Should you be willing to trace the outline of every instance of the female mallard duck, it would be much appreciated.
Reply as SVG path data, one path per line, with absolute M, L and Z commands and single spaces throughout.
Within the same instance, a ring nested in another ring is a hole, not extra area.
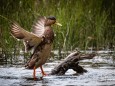
M 32 49 L 34 50 L 30 60 L 28 62 L 26 66 L 26 68 L 33 69 L 34 69 L 33 74 L 34 80 L 36 77 L 36 68 L 40 67 L 42 75 L 42 76 L 46 75 L 44 71 L 43 70 L 42 66 L 46 61 L 48 59 L 48 55 L 49 56 L 51 51 L 52 45 L 54 38 L 54 33 L 51 27 L 51 25 L 56 24 L 61 26 L 62 25 L 56 22 L 56 18 L 54 17 L 47 17 L 49 18 L 44 17 L 40 17 L 37 22 L 33 25 L 32 30 L 32 32 L 29 32 L 25 30 L 16 23 L 13 23 L 11 26 L 11 33 L 14 37 L 18 39 L 22 39 L 24 43 L 25 47 L 25 50 L 28 51 Z

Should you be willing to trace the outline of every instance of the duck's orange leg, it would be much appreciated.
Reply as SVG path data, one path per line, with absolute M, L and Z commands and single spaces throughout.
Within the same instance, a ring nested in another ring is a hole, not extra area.
M 46 76 L 47 75 L 44 71 L 41 65 L 40 67 L 42 74 L 42 76 Z
M 38 79 L 36 77 L 36 67 L 34 66 L 33 72 L 33 76 L 34 80 Z

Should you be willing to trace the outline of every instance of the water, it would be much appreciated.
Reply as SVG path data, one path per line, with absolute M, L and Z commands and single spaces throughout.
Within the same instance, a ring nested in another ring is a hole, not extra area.
M 67 75 L 61 76 L 51 76 L 51 75 L 43 77 L 43 80 L 37 79 L 39 80 L 34 81 L 32 77 L 32 72 L 33 72 L 32 70 L 28 70 L 24 68 L 9 67 L 7 68 L 0 68 L 0 86 L 40 86 L 44 85 L 55 86 L 74 85 L 85 85 L 83 86 L 88 85 L 92 86 L 96 85 L 94 86 L 101 85 L 106 85 L 110 86 L 111 85 L 115 85 L 115 67 L 108 66 L 108 67 L 91 68 L 87 67 L 88 72 L 81 75 L 71 75 L 75 73 L 74 71 L 70 70 L 65 74 Z M 40 74 L 40 69 L 37 69 L 37 77 L 38 79 L 41 75 Z M 51 71 L 51 68 L 45 68 L 45 70 L 47 73 Z
M 24 68 L 23 65 L 18 65 L 12 66 L 6 65 L 8 66 L 0 66 L 0 86 L 63 86 L 67 85 L 84 86 L 97 86 L 101 85 L 105 86 L 115 86 L 115 68 L 112 64 L 112 67 L 111 64 L 107 64 L 110 60 L 110 63 L 112 63 L 111 58 L 108 59 L 104 58 L 103 59 L 98 56 L 91 60 L 85 60 L 81 62 L 81 65 L 89 72 L 82 74 L 76 74 L 75 76 L 75 72 L 72 70 L 68 70 L 66 74 L 62 76 L 57 76 L 51 75 L 43 77 L 43 80 L 40 80 L 41 75 L 39 67 L 36 71 L 37 71 L 37 76 L 38 80 L 34 81 L 32 76 L 33 72 L 33 70 L 29 70 Z M 56 65 L 61 61 L 56 61 L 52 63 L 47 63 L 44 65 L 44 69 L 48 75 L 52 69 L 53 69 L 55 65 Z M 96 63 L 96 66 L 93 66 L 91 65 L 95 63 Z

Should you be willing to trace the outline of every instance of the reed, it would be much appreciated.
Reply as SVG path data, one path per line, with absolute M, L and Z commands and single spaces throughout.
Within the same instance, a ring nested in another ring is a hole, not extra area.
M 54 50 L 58 50 L 59 52 L 60 58 L 61 56 L 61 54 L 60 54 L 63 50 L 64 52 L 68 51 L 72 51 L 78 48 L 85 50 L 89 49 L 88 48 L 88 47 L 92 47 L 98 49 L 101 47 L 105 47 L 111 44 L 115 46 L 115 25 L 114 21 L 115 17 L 114 16 L 115 12 L 113 10 L 115 6 L 115 1 L 110 0 L 98 0 L 100 1 L 94 0 L 72 0 L 68 1 L 62 0 L 59 1 L 55 0 L 0 0 L 0 15 L 4 16 L 7 19 L 0 17 L 0 31 L 2 31 L 0 34 L 0 48 L 4 49 L 7 53 L 8 50 L 12 56 L 12 51 L 14 54 L 13 58 L 14 56 L 15 58 L 15 54 L 19 52 L 23 45 L 21 42 L 17 42 L 10 34 L 9 32 L 10 30 L 10 23 L 8 20 L 14 21 L 18 22 L 21 26 L 30 31 L 31 31 L 31 24 L 32 26 L 34 20 L 36 20 L 38 16 L 48 16 L 52 15 L 56 16 L 58 21 L 63 25 L 62 27 L 54 26 L 56 35 L 54 43 Z M 88 37 L 90 37 L 93 39 L 88 39 Z M 109 5 L 106 4 L 109 3 Z

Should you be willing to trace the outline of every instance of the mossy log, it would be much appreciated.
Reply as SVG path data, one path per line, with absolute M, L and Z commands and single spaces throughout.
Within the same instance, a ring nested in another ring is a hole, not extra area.
M 91 59 L 97 54 L 93 53 L 89 54 L 85 54 L 78 52 L 74 52 L 70 54 L 64 59 L 64 61 L 60 63 L 55 67 L 54 68 L 51 72 L 50 74 L 53 75 L 64 75 L 68 69 L 73 69 L 73 70 L 77 72 L 75 73 L 82 73 L 87 72 L 87 70 L 80 66 L 79 63 L 80 60 L 89 59 Z

